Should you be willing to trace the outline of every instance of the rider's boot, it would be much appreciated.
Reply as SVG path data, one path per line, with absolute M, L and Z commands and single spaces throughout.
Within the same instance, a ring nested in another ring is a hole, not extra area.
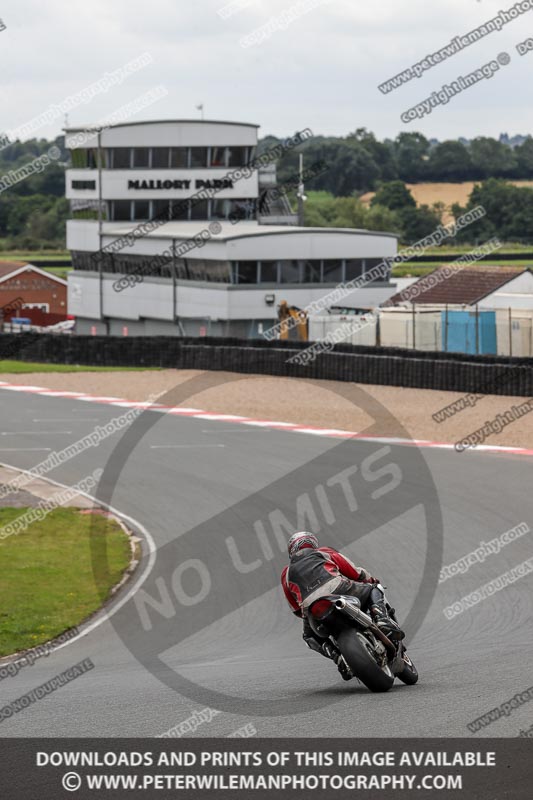
M 384 601 L 380 601 L 372 605 L 370 609 L 371 615 L 375 624 L 379 627 L 388 638 L 395 641 L 399 641 L 405 639 L 405 634 L 394 620 L 389 617 Z
M 321 652 L 327 657 L 332 659 L 336 665 L 343 679 L 347 681 L 353 678 L 353 673 L 340 651 L 332 642 L 328 640 L 322 645 Z

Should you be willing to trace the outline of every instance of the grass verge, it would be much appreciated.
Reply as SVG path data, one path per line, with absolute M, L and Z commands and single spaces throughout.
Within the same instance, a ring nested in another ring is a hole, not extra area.
M 0 250 L 0 260 L 8 261 L 12 260 L 16 261 L 21 260 L 33 262 L 37 264 L 42 260 L 51 260 L 49 259 L 70 261 L 71 257 L 70 251 L 66 250 L 26 250 L 22 249 L 18 250 Z M 0 239 L 0 248 L 4 241 Z
M 442 262 L 414 262 L 405 262 L 397 267 L 393 267 L 392 273 L 392 277 L 405 277 L 410 276 L 415 277 L 419 277 L 427 274 L 442 266 L 452 265 L 455 258 L 443 258 Z M 508 261 L 510 260 L 494 261 L 490 261 L 482 261 L 472 264 L 472 267 L 481 269 L 485 266 L 492 266 L 513 267 L 524 267 L 533 268 L 533 261 L 529 260 L 518 260 Z
M 130 561 L 130 546 L 128 537 L 115 520 L 93 514 L 81 514 L 76 508 L 53 509 L 42 521 L 33 523 L 27 530 L 0 540 L 0 656 L 37 646 L 75 626 L 101 607 L 112 587 L 119 582 Z M 91 551 L 92 537 L 106 539 L 108 571 L 102 569 L 101 586 L 96 586 Z M 24 508 L 0 508 L 0 529 L 28 510 Z
M 49 373 L 92 372 L 110 372 L 137 371 L 158 370 L 161 368 L 155 367 L 118 367 L 96 366 L 71 365 L 30 362 L 25 362 L 13 360 L 0 360 L 0 374 Z
M 57 277 L 64 279 L 62 280 L 67 280 L 67 276 L 72 270 L 72 266 L 63 267 L 57 266 L 59 267 L 41 267 L 46 272 L 51 273 Z M 34 264 L 37 266 L 39 264 Z

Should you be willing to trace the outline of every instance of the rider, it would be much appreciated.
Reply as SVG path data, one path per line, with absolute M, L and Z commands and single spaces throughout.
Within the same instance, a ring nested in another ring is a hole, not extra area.
M 335 661 L 343 678 L 348 681 L 353 675 L 340 652 L 329 639 L 323 640 L 315 634 L 307 618 L 307 610 L 315 600 L 327 594 L 343 594 L 357 597 L 360 601 L 363 609 L 368 607 L 374 623 L 392 640 L 402 640 L 405 635 L 396 622 L 389 616 L 384 600 L 383 592 L 378 587 L 379 581 L 362 568 L 356 566 L 347 558 L 332 548 L 319 546 L 318 539 L 312 532 L 300 531 L 292 535 L 288 543 L 289 563 L 282 572 L 281 581 L 286 598 L 294 613 L 303 619 L 303 637 L 308 647 Z

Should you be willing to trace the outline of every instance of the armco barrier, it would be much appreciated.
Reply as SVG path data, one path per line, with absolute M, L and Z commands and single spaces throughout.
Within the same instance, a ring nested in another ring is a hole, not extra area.
M 512 395 L 533 397 L 533 359 L 426 352 L 401 349 L 346 345 L 336 345 L 331 352 L 321 354 L 312 362 L 304 366 L 288 362 L 290 356 L 307 347 L 309 343 L 214 338 L 75 336 L 25 333 L 21 334 L 0 334 L 0 358 L 51 363 L 102 366 L 135 366 L 228 371 L 235 372 L 358 382 L 363 383 L 487 394 Z

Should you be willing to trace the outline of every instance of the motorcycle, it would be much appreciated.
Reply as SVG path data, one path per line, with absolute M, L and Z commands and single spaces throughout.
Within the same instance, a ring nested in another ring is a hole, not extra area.
M 407 654 L 402 641 L 393 641 L 375 624 L 370 616 L 362 610 L 360 601 L 356 597 L 344 595 L 327 595 L 314 601 L 309 608 L 308 615 L 309 623 L 316 634 L 323 639 L 329 638 L 338 649 L 353 674 L 361 682 L 372 692 L 385 692 L 391 688 L 396 677 L 408 685 L 414 685 L 418 680 L 417 669 Z M 385 601 L 389 616 L 396 622 L 395 610 Z M 382 591 L 384 587 L 377 585 Z

